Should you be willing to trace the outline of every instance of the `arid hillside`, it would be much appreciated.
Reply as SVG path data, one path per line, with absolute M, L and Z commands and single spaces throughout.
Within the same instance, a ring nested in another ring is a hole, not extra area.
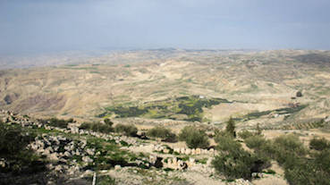
M 257 122 L 267 126 L 277 127 L 277 123 L 304 124 L 323 119 L 330 115 L 330 51 L 283 50 L 254 52 L 250 51 L 190 51 L 170 49 L 166 50 L 155 50 L 119 52 L 95 57 L 90 57 L 81 64 L 77 61 L 73 64 L 39 67 L 24 69 L 9 69 L 0 71 L 0 107 L 6 109 L 37 116 L 60 117 L 72 117 L 86 119 L 91 119 L 99 117 L 125 118 L 130 117 L 139 117 L 149 119 L 166 119 L 189 120 L 193 113 L 186 113 L 181 109 L 185 102 L 189 106 L 197 106 L 199 121 L 217 124 L 221 124 L 230 117 L 234 117 L 243 126 L 254 126 Z M 195 97 L 195 104 L 186 101 L 176 107 L 171 104 L 175 99 L 182 97 Z M 120 115 L 119 108 L 135 109 L 143 112 L 135 116 Z M 218 97 L 229 102 L 209 105 L 197 103 L 204 99 L 211 100 Z M 152 103 L 162 107 L 151 107 Z

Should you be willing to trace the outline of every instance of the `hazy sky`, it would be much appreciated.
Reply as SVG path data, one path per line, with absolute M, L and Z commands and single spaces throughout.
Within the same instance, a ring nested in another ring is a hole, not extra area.
M 166 47 L 187 48 L 248 49 L 278 49 L 287 48 L 318 49 L 330 49 L 330 0 L 0 0 L 0 54 L 16 53 L 34 51 L 40 52 L 60 50 L 79 50 L 83 49 L 94 50 L 105 48 L 162 48 Z

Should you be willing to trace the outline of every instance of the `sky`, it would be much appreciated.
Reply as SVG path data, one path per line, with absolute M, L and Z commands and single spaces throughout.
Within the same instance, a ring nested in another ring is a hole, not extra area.
M 330 0 L 324 0 L 0 0 L 0 54 L 14 54 L 28 52 L 40 52 L 77 50 L 122 49 L 131 48 L 138 49 L 173 48 L 196 49 L 317 49 L 330 50 Z

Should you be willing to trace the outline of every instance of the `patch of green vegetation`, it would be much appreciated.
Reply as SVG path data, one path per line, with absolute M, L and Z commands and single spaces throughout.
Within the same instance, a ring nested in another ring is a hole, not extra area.
M 103 117 L 109 114 L 114 114 L 118 117 L 122 118 L 129 117 L 137 117 L 154 118 L 158 118 L 177 119 L 174 115 L 185 115 L 187 116 L 181 119 L 191 121 L 202 121 L 203 117 L 203 108 L 210 108 L 214 105 L 217 105 L 221 103 L 232 103 L 226 99 L 216 98 L 201 98 L 198 96 L 182 96 L 180 97 L 152 102 L 148 102 L 143 105 L 136 106 L 132 105 L 126 106 L 122 105 L 118 105 L 107 107 L 105 112 L 97 116 L 99 117 Z
M 80 125 L 79 129 L 88 130 L 95 131 L 93 132 L 109 133 L 114 131 L 114 128 L 112 127 L 113 123 L 108 119 L 107 118 L 103 121 L 105 122 L 104 124 L 98 123 L 91 123 L 85 122 Z
M 263 171 L 263 173 L 268 174 L 272 174 L 273 175 L 277 173 L 275 171 L 271 169 L 266 169 L 268 170 Z
M 115 185 L 116 183 L 115 179 L 108 175 L 103 175 L 105 176 L 100 176 L 97 178 L 97 182 L 96 185 Z
M 268 162 L 266 158 L 263 158 L 259 156 L 248 152 L 244 150 L 239 142 L 237 141 L 229 134 L 219 132 L 215 139 L 218 144 L 217 148 L 219 153 L 212 162 L 213 167 L 215 168 L 218 173 L 222 174 L 229 180 L 237 179 L 238 178 L 251 179 L 253 172 L 261 172 L 265 166 Z
M 302 105 L 294 107 L 289 107 L 283 108 L 272 110 L 257 112 L 253 112 L 246 115 L 245 117 L 249 119 L 256 119 L 263 116 L 267 115 L 273 112 L 280 115 L 287 114 L 293 114 L 298 112 L 307 107 L 307 105 Z
M 285 172 L 285 177 L 290 184 L 300 185 L 307 184 L 329 185 L 330 173 L 330 148 L 325 146 L 326 141 L 322 139 L 313 141 L 315 143 L 311 145 L 322 150 L 309 150 L 305 148 L 303 144 L 296 135 L 292 134 L 284 135 L 278 137 L 273 140 L 267 140 L 261 136 L 252 144 L 247 144 L 247 146 L 255 150 L 258 155 L 266 156 L 270 158 L 274 159 L 284 168 Z
M 274 84 L 272 83 L 267 83 L 268 86 L 273 87 L 274 87 Z
M 67 128 L 68 124 L 74 122 L 74 120 L 72 118 L 67 120 L 63 119 L 53 118 L 49 119 L 39 119 L 38 121 L 43 124 L 51 126 L 63 128 Z
M 36 135 L 34 133 L 17 125 L 6 125 L 0 121 L 0 158 L 5 161 L 5 165 L 0 167 L 0 173 L 7 178 L 0 178 L 0 184 L 25 184 L 25 182 L 18 182 L 24 179 L 17 179 L 18 176 L 28 174 L 32 174 L 43 173 L 47 171 L 45 161 L 41 159 L 41 157 L 34 154 L 34 152 L 27 147 L 29 143 L 33 141 Z M 30 178 L 29 182 L 33 183 L 37 183 L 37 179 Z
M 197 163 L 206 164 L 208 160 L 208 158 L 201 158 L 203 159 L 199 159 L 196 161 Z
M 330 149 L 330 142 L 325 139 L 326 138 L 313 138 L 310 142 L 310 148 L 316 150 L 322 151 L 323 150 Z
M 173 133 L 172 133 L 170 129 L 166 129 L 166 128 L 161 126 L 157 126 L 149 130 L 148 131 L 146 135 L 150 137 L 155 137 L 160 138 L 166 141 L 171 142 L 175 142 L 176 140 L 176 135 Z
M 132 162 L 139 158 L 139 156 L 135 155 L 135 154 L 125 150 L 121 150 L 118 145 L 112 142 L 109 142 L 103 139 L 93 137 L 89 137 L 87 140 L 87 147 L 90 148 L 94 148 L 95 152 L 99 152 L 100 154 L 101 155 L 89 156 L 93 158 L 94 162 L 89 167 L 96 170 L 107 170 L 115 166 L 115 165 L 126 166 L 130 165 L 131 160 Z
M 209 145 L 209 141 L 208 137 L 204 131 L 194 127 L 195 126 L 185 126 L 181 131 L 179 135 L 179 140 L 184 141 L 185 141 L 188 147 L 191 148 L 207 148 Z
M 78 66 L 78 64 L 66 64 L 68 65 L 64 65 L 70 67 Z
M 119 124 L 115 126 L 115 131 L 121 133 L 122 133 L 128 136 L 136 136 L 137 134 L 138 128 L 133 125 L 127 125 Z

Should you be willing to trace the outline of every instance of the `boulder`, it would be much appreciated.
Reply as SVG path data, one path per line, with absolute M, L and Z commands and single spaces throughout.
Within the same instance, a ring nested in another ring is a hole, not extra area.
M 185 151 L 186 156 L 187 155 L 191 154 L 191 149 L 187 148 Z
M 84 156 L 83 158 L 82 156 L 82 161 L 86 162 L 87 163 L 92 163 L 93 162 L 93 158 L 92 160 L 89 156 Z
M 58 154 L 57 153 L 53 153 L 49 155 L 49 159 L 52 161 L 58 161 L 59 159 Z
M 87 154 L 91 156 L 94 156 L 95 152 L 94 153 L 95 149 L 90 149 L 89 147 L 86 151 Z

